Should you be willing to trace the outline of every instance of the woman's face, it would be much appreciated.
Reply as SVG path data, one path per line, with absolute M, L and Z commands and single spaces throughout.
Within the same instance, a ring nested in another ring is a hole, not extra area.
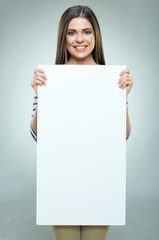
M 75 58 L 76 60 L 80 59 L 81 60 L 91 55 L 95 45 L 95 40 L 94 31 L 91 24 L 88 20 L 84 18 L 78 17 L 79 18 L 75 18 L 70 21 L 69 24 L 67 32 L 66 43 L 67 49 L 71 55 L 71 57 Z

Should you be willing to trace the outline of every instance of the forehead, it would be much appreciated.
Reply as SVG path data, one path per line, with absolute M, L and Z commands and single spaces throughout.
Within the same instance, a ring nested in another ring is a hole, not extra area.
M 93 29 L 91 24 L 88 20 L 84 18 L 78 17 L 79 18 L 74 18 L 69 22 L 68 29 L 74 29 L 78 30 L 82 29 L 89 28 Z

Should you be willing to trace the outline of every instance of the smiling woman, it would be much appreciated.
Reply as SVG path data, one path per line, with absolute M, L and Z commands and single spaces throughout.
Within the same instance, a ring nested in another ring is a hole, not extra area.
M 78 65 L 105 65 L 104 53 L 103 50 L 101 33 L 98 21 L 94 13 L 89 7 L 85 6 L 78 5 L 69 8 L 65 11 L 61 17 L 59 24 L 58 36 L 57 43 L 57 48 L 55 64 Z M 105 240 L 110 226 L 103 226 L 51 226 L 55 240 L 80 240 L 78 239 L 87 240 Z M 37 141 L 37 113 L 38 85 L 46 85 L 47 78 L 44 74 L 45 72 L 41 69 L 34 69 L 34 77 L 32 80 L 31 85 L 36 93 L 34 98 L 32 118 L 30 130 L 34 140 Z M 133 79 L 129 76 L 130 70 L 126 69 L 120 73 L 120 78 L 118 83 L 122 89 L 126 87 L 126 96 L 129 94 L 130 90 L 133 85 Z M 128 107 L 126 110 L 126 141 L 130 134 L 130 123 L 128 113 Z M 128 101 L 125 102 L 128 104 Z
M 105 65 L 105 62 L 102 42 L 102 38 L 99 24 L 97 19 L 94 13 L 90 8 L 86 6 L 82 6 L 78 5 L 70 8 L 65 11 L 61 17 L 59 24 L 58 36 L 57 47 L 56 59 L 55 64 L 69 64 L 74 65 L 72 64 L 93 65 Z

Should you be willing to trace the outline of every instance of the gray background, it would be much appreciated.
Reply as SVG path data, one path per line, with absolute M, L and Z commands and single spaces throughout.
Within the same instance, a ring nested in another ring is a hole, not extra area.
M 1 80 L 0 93 L 1 113 L 0 124 L 1 128 L 0 155 L 0 239 L 21 239 L 53 239 L 50 226 L 36 226 L 36 144 L 31 137 L 29 130 L 33 104 L 34 91 L 30 85 L 33 75 L 33 70 L 40 64 L 54 64 L 56 52 L 58 23 L 62 14 L 67 8 L 78 4 L 87 5 L 95 12 L 101 28 L 106 64 L 112 65 L 125 64 L 130 70 L 130 74 L 134 80 L 134 85 L 128 96 L 129 104 L 129 114 L 132 127 L 131 135 L 127 143 L 127 216 L 127 226 L 111 226 L 108 235 L 108 239 L 130 239 L 157 239 L 159 232 L 157 225 L 159 221 L 158 213 L 159 191 L 157 182 L 159 181 L 158 168 L 159 149 L 158 132 L 159 112 L 158 108 L 159 96 L 158 92 L 159 88 L 158 73 L 158 40 L 159 35 L 158 24 L 159 1 L 151 0 L 128 0 L 68 1 L 34 0 L 30 1 L 18 0 L 0 0 L 0 32 Z

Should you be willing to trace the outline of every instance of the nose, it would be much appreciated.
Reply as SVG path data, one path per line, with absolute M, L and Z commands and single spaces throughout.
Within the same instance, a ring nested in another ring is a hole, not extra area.
M 77 33 L 76 41 L 79 42 L 83 42 L 84 40 L 83 36 L 81 36 L 83 35 L 79 33 L 78 35 Z

